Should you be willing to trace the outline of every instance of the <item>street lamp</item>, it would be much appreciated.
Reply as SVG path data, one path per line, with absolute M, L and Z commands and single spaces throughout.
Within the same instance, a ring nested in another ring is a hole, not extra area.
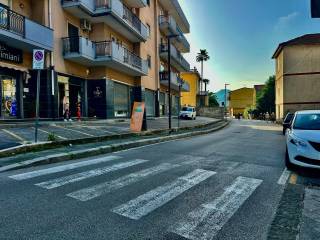
M 171 107 L 172 103 L 171 94 L 171 38 L 174 38 L 179 36 L 181 35 L 175 34 L 173 35 L 168 35 L 167 37 L 168 55 L 168 85 L 169 103 L 169 131 L 171 132 L 172 127 L 171 120 Z
M 231 84 L 229 84 L 225 83 L 225 96 L 224 111 L 224 115 L 226 118 L 227 112 L 227 86 Z

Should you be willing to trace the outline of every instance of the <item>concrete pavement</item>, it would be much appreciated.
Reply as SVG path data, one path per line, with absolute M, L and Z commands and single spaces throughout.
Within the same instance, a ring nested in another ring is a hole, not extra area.
M 56 122 L 40 122 L 40 125 L 38 133 L 38 138 L 40 142 L 48 141 L 48 135 L 53 133 L 57 141 L 102 136 L 126 133 L 130 132 L 130 121 L 127 119 L 119 119 L 117 120 L 101 120 L 77 122 L 78 121 L 68 122 L 64 122 L 60 121 Z M 4 149 L 28 143 L 34 142 L 34 135 L 35 129 L 32 122 L 24 122 L 20 123 L 6 123 L 0 124 L 0 149 Z M 148 119 L 147 125 L 149 130 L 168 129 L 168 118 L 158 118 L 156 119 Z M 217 120 L 211 118 L 199 117 L 195 120 L 180 120 L 180 126 L 182 127 L 202 125 Z M 178 127 L 178 120 L 174 117 L 172 120 L 172 127 Z

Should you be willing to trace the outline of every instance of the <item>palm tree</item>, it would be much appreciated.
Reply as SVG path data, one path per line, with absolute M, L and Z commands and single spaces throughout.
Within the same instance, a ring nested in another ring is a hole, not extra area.
M 204 61 L 208 61 L 210 58 L 208 53 L 206 49 L 200 49 L 200 51 L 197 55 L 196 60 L 197 62 L 201 62 L 201 76 L 200 87 L 200 91 L 202 91 L 202 87 L 203 73 L 203 63 Z
M 210 80 L 208 79 L 203 79 L 203 83 L 205 84 L 205 93 L 207 90 L 207 86 L 210 82 Z

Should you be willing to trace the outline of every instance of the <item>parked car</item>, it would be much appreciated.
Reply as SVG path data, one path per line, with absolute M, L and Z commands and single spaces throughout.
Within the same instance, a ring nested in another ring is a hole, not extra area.
M 287 129 L 290 127 L 292 119 L 293 119 L 294 115 L 294 113 L 287 113 L 287 115 L 285 117 L 283 121 L 283 135 L 285 135 Z
M 191 119 L 195 120 L 196 118 L 196 112 L 195 107 L 191 107 L 187 106 L 189 107 L 183 107 L 180 112 L 179 115 L 180 118 L 185 119 Z
M 290 127 L 286 133 L 286 156 L 285 161 L 287 168 L 291 168 L 295 165 L 305 167 L 316 168 L 320 168 L 320 110 L 307 111 L 300 111 L 296 112 L 293 119 Z

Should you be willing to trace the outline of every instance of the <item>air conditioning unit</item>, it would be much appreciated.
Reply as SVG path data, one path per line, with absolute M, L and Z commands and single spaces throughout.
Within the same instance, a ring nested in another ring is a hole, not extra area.
M 81 19 L 81 29 L 84 31 L 89 31 L 87 32 L 91 31 L 91 23 L 86 19 Z

